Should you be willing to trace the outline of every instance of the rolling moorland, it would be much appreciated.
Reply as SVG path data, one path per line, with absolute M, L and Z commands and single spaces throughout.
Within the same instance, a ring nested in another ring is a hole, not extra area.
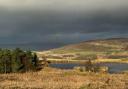
M 23 73 L 14 73 L 0 74 L 0 89 L 128 89 L 128 73 L 127 71 L 122 73 L 115 74 L 103 73 L 99 72 L 93 73 L 95 72 L 90 72 L 84 71 L 84 72 L 76 70 L 70 69 L 58 69 L 49 67 L 45 67 L 39 71 L 33 72 L 32 71 Z M 53 49 L 46 51 L 37 52 L 39 58 L 45 57 L 50 61 L 63 62 L 61 61 L 75 62 L 86 61 L 86 59 L 90 58 L 96 62 L 120 62 L 127 63 L 128 61 L 128 39 L 126 38 L 112 38 L 114 39 L 96 40 L 89 41 L 78 43 L 80 44 L 74 44 L 55 49 Z
M 62 47 L 56 49 L 52 49 L 47 51 L 37 52 L 38 56 L 40 57 L 44 56 L 47 57 L 47 60 L 54 61 L 71 61 L 69 62 L 78 61 L 76 62 L 84 61 L 90 57 L 92 58 L 90 59 L 96 59 L 95 62 L 119 62 L 128 63 L 128 38 L 113 38 L 109 39 L 99 40 L 94 40 L 82 42 L 77 44 L 73 44 Z

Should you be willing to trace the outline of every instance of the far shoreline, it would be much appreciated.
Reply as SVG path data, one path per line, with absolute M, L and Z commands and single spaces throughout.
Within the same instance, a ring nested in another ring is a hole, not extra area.
M 100 63 L 123 63 L 128 64 L 128 60 L 118 59 L 96 59 L 98 60 L 94 60 L 91 62 L 95 64 Z M 78 63 L 83 64 L 87 62 L 87 60 L 71 60 L 57 59 L 47 59 L 47 61 L 50 61 L 52 63 Z

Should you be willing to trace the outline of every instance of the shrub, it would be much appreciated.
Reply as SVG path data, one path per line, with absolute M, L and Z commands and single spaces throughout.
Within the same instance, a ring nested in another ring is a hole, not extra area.
M 93 64 L 91 60 L 90 59 L 85 63 L 85 67 L 86 71 L 91 72 L 99 72 L 100 66 L 97 64 Z

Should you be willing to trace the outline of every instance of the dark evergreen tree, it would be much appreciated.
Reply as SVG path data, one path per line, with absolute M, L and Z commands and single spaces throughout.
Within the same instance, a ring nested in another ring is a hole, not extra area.
M 38 62 L 38 58 L 35 52 L 33 55 L 33 57 L 32 61 L 35 67 L 36 67 Z
M 4 69 L 3 56 L 3 50 L 0 50 L 0 73 L 4 73 Z
M 11 59 L 11 51 L 7 49 L 6 50 L 5 48 L 3 57 L 4 63 L 4 65 L 5 73 L 9 73 L 12 72 Z
M 16 48 L 16 49 L 12 51 L 12 71 L 15 72 L 19 72 L 21 66 L 23 66 L 20 59 L 21 59 L 21 56 L 22 50 L 21 50 L 18 48 Z

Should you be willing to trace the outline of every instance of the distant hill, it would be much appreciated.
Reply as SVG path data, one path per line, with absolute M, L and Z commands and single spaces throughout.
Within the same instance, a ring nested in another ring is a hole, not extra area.
M 128 59 L 128 38 L 112 38 L 110 39 L 104 39 L 92 40 L 78 43 L 74 44 L 67 45 L 62 47 L 49 50 L 45 51 L 37 52 L 38 56 L 40 56 L 40 57 L 45 55 L 48 59 L 53 61 L 54 60 L 58 61 L 59 60 L 85 60 L 89 58 L 96 59 L 100 59 L 102 62 L 101 58 L 102 59 L 104 60 L 102 61 L 107 61 L 103 59 L 107 59 L 108 59 L 112 61 L 114 61 L 111 59 L 114 59 L 115 62 L 115 59 L 118 59 L 122 61 L 122 60 L 126 62 Z
M 60 48 L 50 50 L 53 52 L 55 52 L 60 53 L 58 52 L 62 53 L 60 52 L 64 53 L 63 52 L 65 53 L 66 51 L 66 53 L 84 51 L 99 52 L 115 51 L 121 51 L 125 50 L 126 47 L 128 47 L 128 38 L 109 38 L 111 39 L 106 39 L 92 40 L 79 43 L 75 44 L 68 45 Z

